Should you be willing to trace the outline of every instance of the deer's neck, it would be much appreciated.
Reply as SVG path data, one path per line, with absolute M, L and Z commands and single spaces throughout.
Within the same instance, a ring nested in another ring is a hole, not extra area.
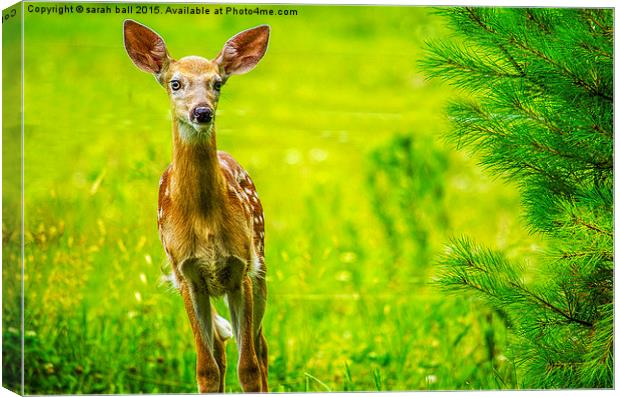
M 176 203 L 183 208 L 186 214 L 200 214 L 204 216 L 210 216 L 216 213 L 217 209 L 222 207 L 225 196 L 224 178 L 221 173 L 217 154 L 215 132 L 213 127 L 208 138 L 189 142 L 185 141 L 181 134 L 180 128 L 184 128 L 175 120 L 173 128 L 173 172 L 174 176 Z

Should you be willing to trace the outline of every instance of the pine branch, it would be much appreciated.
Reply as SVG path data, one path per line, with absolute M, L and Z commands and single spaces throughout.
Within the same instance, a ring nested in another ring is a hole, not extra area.
M 592 327 L 593 325 L 592 323 L 582 320 L 573 317 L 567 313 L 566 313 L 543 298 L 526 289 L 522 286 L 511 282 L 511 286 L 518 289 L 526 295 L 529 296 L 541 304 L 548 309 L 563 317 L 570 322 L 572 322 L 588 327 Z
M 496 44 L 500 50 L 506 57 L 518 73 L 516 77 L 523 78 L 527 76 L 523 68 L 518 64 L 514 58 L 510 53 L 505 47 L 505 46 L 498 42 L 494 44 Z M 469 17 L 473 21 L 484 30 L 492 35 L 496 35 L 498 33 L 489 26 L 483 23 L 479 16 L 475 13 L 473 7 L 465 7 Z
M 564 65 L 559 64 L 541 52 L 524 44 L 513 36 L 509 38 L 509 42 L 529 53 L 534 55 L 555 67 L 565 76 L 571 79 L 579 86 L 584 89 L 589 93 L 593 95 L 598 96 L 608 101 L 613 103 L 613 97 L 604 93 L 599 91 L 597 88 L 590 85 L 584 80 L 575 74 Z
M 582 225 L 583 226 L 590 230 L 592 230 L 600 234 L 602 234 L 613 238 L 614 236 L 612 232 L 610 232 L 603 230 L 596 226 L 588 223 L 581 219 L 582 218 L 575 217 L 574 219 L 576 224 Z
M 446 291 L 472 293 L 505 315 L 514 335 L 512 355 L 521 369 L 526 387 L 613 387 L 613 268 L 614 264 L 613 103 L 613 10 L 469 8 L 445 10 L 467 41 L 468 49 L 446 44 L 434 48 L 432 61 L 426 64 L 436 76 L 455 83 L 481 98 L 478 103 L 452 105 L 449 113 L 456 127 L 450 138 L 460 147 L 465 146 L 480 154 L 483 167 L 515 181 L 522 194 L 528 228 L 546 239 L 549 249 L 538 257 L 534 281 L 525 283 L 523 269 L 517 268 L 500 253 L 476 246 L 467 240 L 453 241 L 450 252 L 442 259 L 438 282 Z
M 580 43 L 580 47 L 589 52 L 602 56 L 606 58 L 610 61 L 613 61 L 613 55 L 610 53 L 600 49 L 587 44 L 588 43 Z
M 503 45 L 499 44 L 498 45 L 499 49 L 500 48 L 501 52 L 505 54 L 506 57 L 513 66 L 518 72 L 518 77 L 523 78 L 527 77 L 526 76 L 525 70 L 520 66 L 510 52 Z
M 522 75 L 513 73 L 505 69 L 500 59 L 488 57 L 483 58 L 475 51 L 470 48 L 461 48 L 453 45 L 442 43 L 438 44 L 431 44 L 430 55 L 420 63 L 425 67 L 431 70 L 430 77 L 436 77 L 446 80 L 452 80 L 458 85 L 463 86 L 484 88 L 478 83 L 492 80 L 511 80 L 520 79 Z
M 503 33 L 496 30 L 484 23 L 477 13 L 475 8 L 469 7 L 465 7 L 466 14 L 471 20 L 492 37 L 497 36 L 507 38 L 508 43 L 516 46 L 522 50 L 536 56 L 537 57 L 558 69 L 563 75 L 570 78 L 579 86 L 583 88 L 589 93 L 600 97 L 608 101 L 613 102 L 613 97 L 606 94 L 593 87 L 580 77 L 575 74 L 565 66 L 553 60 L 540 51 L 525 44 L 514 35 L 510 35 L 506 37 Z M 507 52 L 508 51 L 496 42 L 502 50 Z M 517 65 L 517 70 L 521 71 L 523 70 Z M 524 78 L 528 76 L 520 76 Z
M 609 137 L 613 139 L 613 133 L 610 131 L 606 130 L 602 127 L 596 124 L 592 125 L 592 129 L 593 129 L 603 135 Z
M 606 38 L 612 38 L 613 36 L 613 24 L 610 28 L 610 26 L 606 26 L 594 17 L 592 12 L 590 11 L 592 10 L 584 10 L 584 14 L 586 15 L 586 19 L 600 28 Z
M 532 9 L 526 9 L 525 11 L 527 19 L 530 21 L 534 22 L 539 29 L 545 34 L 550 34 L 551 32 L 548 25 L 546 25 L 539 20 L 539 19 L 534 13 Z
M 502 283 L 507 284 L 503 289 L 510 288 L 520 291 L 521 296 L 534 301 L 543 307 L 559 315 L 570 322 L 589 327 L 593 326 L 592 322 L 585 321 L 570 315 L 544 298 L 524 287 L 522 283 L 516 281 L 516 274 L 502 255 L 480 247 L 475 247 L 467 240 L 461 240 L 453 243 L 451 247 L 456 255 L 445 257 L 442 261 L 445 269 L 439 278 L 440 285 L 452 288 L 456 287 L 460 289 L 466 286 L 495 299 L 503 305 L 509 306 L 513 303 L 506 300 L 502 295 Z M 491 269 L 501 269 L 507 275 L 506 279 L 494 278 L 500 275 L 490 272 Z M 479 273 L 478 283 L 469 272 L 473 272 Z
M 473 7 L 464 7 L 466 14 L 469 18 L 471 20 L 481 28 L 485 31 L 490 34 L 491 37 L 498 35 L 500 34 L 495 30 L 483 22 L 481 18 L 479 16 L 476 11 L 477 9 Z
M 583 258 L 588 257 L 599 256 L 603 262 L 604 261 L 613 262 L 614 258 L 613 252 L 609 251 L 598 251 L 590 250 L 592 251 L 568 252 L 564 252 L 560 254 L 560 258 L 564 259 L 568 259 Z

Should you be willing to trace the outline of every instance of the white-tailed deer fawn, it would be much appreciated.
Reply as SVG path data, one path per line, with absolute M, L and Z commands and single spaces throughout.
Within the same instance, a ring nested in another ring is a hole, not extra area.
M 138 68 L 153 74 L 167 92 L 171 103 L 173 122 L 173 160 L 160 179 L 158 207 L 158 225 L 161 242 L 172 266 L 173 276 L 183 298 L 194 336 L 197 353 L 196 375 L 199 392 L 223 392 L 226 363 L 224 341 L 232 336 L 230 324 L 217 314 L 210 301 L 212 297 L 224 296 L 229 306 L 232 324 L 239 351 L 238 374 L 241 386 L 245 392 L 268 391 L 267 378 L 268 364 L 267 347 L 261 325 L 266 303 L 266 290 L 264 254 L 264 227 L 263 210 L 253 183 L 246 171 L 228 154 L 217 150 L 214 121 L 221 88 L 232 74 L 244 74 L 253 69 L 266 52 L 270 30 L 269 26 L 260 26 L 239 33 L 226 42 L 222 50 L 212 61 L 192 55 L 175 61 L 169 54 L 162 38 L 152 30 L 132 20 L 125 20 L 124 25 L 124 42 L 127 53 Z

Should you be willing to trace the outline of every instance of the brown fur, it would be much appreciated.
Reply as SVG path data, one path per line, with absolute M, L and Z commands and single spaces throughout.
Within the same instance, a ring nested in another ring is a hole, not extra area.
M 197 381 L 200 392 L 223 392 L 226 365 L 224 339 L 215 326 L 215 310 L 210 307 L 209 298 L 224 295 L 228 298 L 234 331 L 239 347 L 238 375 L 244 391 L 268 391 L 267 376 L 268 367 L 267 348 L 261 324 L 266 302 L 263 210 L 254 185 L 246 171 L 227 153 L 217 151 L 214 121 L 198 124 L 192 122 L 192 110 L 198 107 L 207 107 L 215 112 L 219 96 L 215 83 L 224 83 L 231 74 L 242 74 L 252 69 L 265 52 L 270 28 L 263 26 L 240 33 L 227 42 L 214 61 L 198 57 L 186 57 L 177 61 L 171 58 L 161 37 L 149 29 L 133 21 L 125 21 L 125 46 L 130 57 L 140 69 L 154 73 L 169 95 L 173 114 L 173 160 L 161 177 L 159 193 L 158 226 L 161 241 L 177 278 L 193 332 L 197 351 Z M 182 89 L 172 90 L 171 80 L 179 81 Z

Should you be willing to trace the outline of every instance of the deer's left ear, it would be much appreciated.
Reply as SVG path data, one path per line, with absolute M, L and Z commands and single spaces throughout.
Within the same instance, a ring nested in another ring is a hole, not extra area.
M 215 60 L 219 65 L 221 74 L 225 78 L 233 74 L 243 74 L 248 72 L 254 68 L 266 52 L 271 28 L 267 25 L 262 25 L 257 27 L 243 31 L 239 33 L 227 41 L 222 50 L 218 55 Z

